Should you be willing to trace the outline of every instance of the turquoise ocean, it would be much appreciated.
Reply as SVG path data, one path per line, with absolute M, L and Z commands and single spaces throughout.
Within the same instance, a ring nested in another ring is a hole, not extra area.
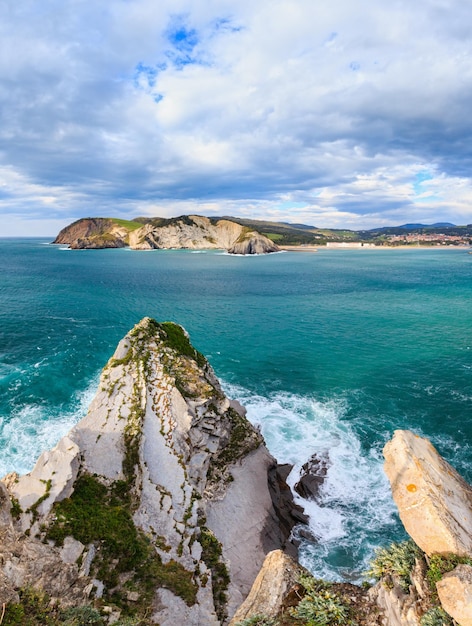
M 252 257 L 231 256 L 220 252 L 100 250 L 71 251 L 42 239 L 0 239 L 0 474 L 30 471 L 39 453 L 55 444 L 85 413 L 97 387 L 99 373 L 126 332 L 145 315 L 185 326 L 195 346 L 207 356 L 229 395 L 246 405 L 250 420 L 261 427 L 270 451 L 281 462 L 295 465 L 289 480 L 296 483 L 300 468 L 313 454 L 329 456 L 330 467 L 318 502 L 301 502 L 311 517 L 311 531 L 317 541 L 301 543 L 301 560 L 314 574 L 336 580 L 360 581 L 375 547 L 404 537 L 382 468 L 382 448 L 395 429 L 409 429 L 428 438 L 465 478 L 472 482 L 472 257 L 465 249 L 338 250 L 320 249 L 318 253 L 292 252 Z

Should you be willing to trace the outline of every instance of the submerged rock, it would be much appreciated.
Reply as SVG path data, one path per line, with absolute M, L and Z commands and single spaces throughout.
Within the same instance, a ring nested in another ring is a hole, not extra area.
M 429 441 L 416 435 L 409 431 L 398 430 L 384 448 L 385 463 L 384 467 L 391 484 L 392 493 L 405 529 L 417 545 L 428 555 L 435 553 L 443 554 L 472 555 L 472 489 L 462 478 L 438 453 Z
M 281 522 L 273 505 L 267 481 L 268 472 L 276 463 L 266 449 L 261 434 L 247 421 L 238 405 L 230 404 L 205 357 L 195 350 L 182 327 L 145 318 L 122 340 L 101 375 L 99 389 L 86 416 L 51 451 L 42 454 L 30 475 L 9 475 L 4 481 L 13 504 L 3 506 L 1 518 L 11 542 L 5 542 L 0 568 L 0 584 L 10 588 L 12 598 L 21 584 L 39 585 L 62 604 L 98 590 L 109 605 L 117 595 L 128 611 L 148 616 L 149 623 L 172 626 L 177 623 L 216 626 L 231 616 L 247 595 L 268 551 L 288 545 L 289 526 L 284 518 Z M 12 549 L 20 535 L 22 548 Z M 46 566 L 41 576 L 37 569 L 42 562 Z M 66 577 L 56 581 L 53 572 Z

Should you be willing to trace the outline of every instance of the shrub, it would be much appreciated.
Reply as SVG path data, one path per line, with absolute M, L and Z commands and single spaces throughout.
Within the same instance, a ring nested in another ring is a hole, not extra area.
M 366 573 L 367 576 L 372 577 L 379 581 L 382 578 L 394 578 L 399 584 L 404 592 L 408 592 L 411 581 L 410 574 L 415 564 L 415 559 L 422 555 L 420 550 L 412 540 L 408 540 L 400 543 L 392 543 L 388 548 L 378 548 L 375 552 L 376 556 L 371 563 L 371 567 Z
M 105 622 L 98 611 L 90 606 L 84 605 L 85 606 L 74 607 L 69 609 L 64 612 L 63 617 L 65 621 L 63 622 L 64 626 L 104 626 Z
M 472 565 L 472 559 L 465 557 L 461 557 L 454 554 L 443 555 L 437 554 L 433 554 L 428 559 L 428 568 L 426 576 L 428 583 L 433 594 L 436 594 L 436 583 L 441 580 L 444 574 L 453 570 L 458 564 L 465 564 Z
M 303 621 L 304 626 L 355 626 L 355 622 L 351 618 L 351 609 L 341 596 L 332 591 L 330 584 L 313 578 L 309 576 L 301 576 L 299 580 L 300 584 L 305 588 L 306 594 L 296 607 L 290 610 L 290 614 L 298 620 Z
M 429 610 L 421 617 L 420 622 L 420 626 L 452 626 L 453 622 L 449 615 L 440 607 L 434 607 Z

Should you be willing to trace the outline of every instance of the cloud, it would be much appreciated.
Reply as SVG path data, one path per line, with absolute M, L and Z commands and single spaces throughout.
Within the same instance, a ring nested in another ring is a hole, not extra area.
M 15 2 L 7 0 L 0 7 L 0 193 L 1 212 L 12 217 L 69 221 L 84 215 L 178 214 L 184 206 L 191 212 L 248 215 L 314 223 L 321 226 L 361 227 L 416 221 L 470 222 L 472 147 L 469 108 L 472 86 L 471 44 L 468 29 L 472 12 L 467 3 L 420 0 L 416 3 L 334 0 L 328 5 L 305 0 L 224 0 L 195 3 L 188 0 L 118 0 L 108 3 L 74 0 L 65 5 L 53 0 Z M 420 172 L 432 175 L 418 184 Z

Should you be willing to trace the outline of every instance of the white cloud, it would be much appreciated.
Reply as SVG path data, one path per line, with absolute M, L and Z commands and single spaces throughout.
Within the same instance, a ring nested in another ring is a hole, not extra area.
M 328 4 L 304 0 L 219 0 L 197 3 L 187 0 L 119 0 L 102 3 L 74 0 L 65 5 L 53 0 L 15 2 L 7 0 L 0 7 L 0 166 L 23 182 L 20 186 L 10 178 L 1 200 L 2 212 L 12 215 L 42 214 L 66 222 L 89 213 L 129 216 L 157 211 L 196 212 L 248 214 L 300 221 L 313 220 L 318 225 L 371 225 L 433 219 L 470 222 L 471 127 L 468 111 L 472 89 L 472 45 L 468 31 L 472 10 L 466 3 L 419 0 L 415 3 L 334 0 Z M 424 169 L 435 173 L 419 194 L 415 188 L 416 174 Z M 284 204 L 287 196 L 305 204 L 306 210 Z

